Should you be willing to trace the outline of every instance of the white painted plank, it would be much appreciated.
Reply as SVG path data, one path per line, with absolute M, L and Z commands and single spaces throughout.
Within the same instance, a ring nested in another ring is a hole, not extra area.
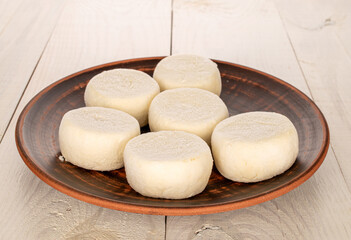
M 344 31 L 345 26 L 351 27 L 351 4 L 343 4 L 344 8 L 343 11 L 339 11 L 344 1 L 323 1 L 322 3 L 311 1 L 299 1 L 292 5 L 289 1 L 277 1 L 277 5 L 284 21 L 287 30 L 294 47 L 297 57 L 301 65 L 315 101 L 320 107 L 328 122 L 330 129 L 332 146 L 340 166 L 349 188 L 351 190 L 351 163 L 350 159 L 351 153 L 351 106 L 351 96 L 350 92 L 351 88 L 351 56 L 348 51 L 351 50 L 351 29 Z
M 11 19 L 18 8 L 23 1 L 24 0 L 0 0 L 0 35 L 8 24 Z
M 1 27 L 2 23 L 0 22 L 0 71 L 1 75 L 0 80 L 0 142 L 5 131 L 14 112 L 19 100 L 48 41 L 60 14 L 65 1 L 55 0 L 24 0 L 20 4 L 2 32 Z M 0 4 L 1 11 L 6 11 L 5 15 L 9 15 L 12 9 L 5 6 L 11 6 L 20 1 L 16 0 Z M 0 21 L 3 21 L 4 16 L 0 13 Z M 1 9 L 1 5 L 3 5 L 4 9 Z
M 172 53 L 191 53 L 200 54 L 211 58 L 229 61 L 261 70 L 280 78 L 296 87 L 308 95 L 308 89 L 304 81 L 300 71 L 296 71 L 299 67 L 289 45 L 289 40 L 286 36 L 282 23 L 276 10 L 269 1 L 259 0 L 242 1 L 216 0 L 209 0 L 203 1 L 193 0 L 189 1 L 185 0 L 175 0 L 174 3 Z
M 45 51 L 27 88 L 0 147 L 0 157 L 2 164 L 0 171 L 1 193 L 0 218 L 0 237 L 6 239 L 164 239 L 165 229 L 164 216 L 151 216 L 127 213 L 106 209 L 82 202 L 60 193 L 43 183 L 27 169 L 17 152 L 14 140 L 14 131 L 15 123 L 21 110 L 30 98 L 45 86 L 66 75 L 90 66 L 120 59 L 169 54 L 170 38 L 170 1 L 155 0 L 151 1 L 113 1 L 103 0 L 97 1 L 73 0 L 68 1 Z
M 167 239 L 267 239 L 350 239 L 351 233 L 350 229 L 351 225 L 350 193 L 346 190 L 346 186 L 334 158 L 332 154 L 329 154 L 322 166 L 312 178 L 296 189 L 276 199 L 254 206 L 229 212 L 199 216 L 167 217 Z
M 330 151 L 324 163 L 315 175 L 300 187 L 278 198 L 268 202 L 247 208 L 224 213 L 199 216 L 167 217 L 167 239 L 303 239 L 348 239 L 351 235 L 351 208 L 351 196 L 332 151 Z M 187 1 L 175 0 L 174 5 L 173 53 L 190 52 L 245 65 L 256 68 L 274 75 L 290 83 L 309 95 L 309 91 L 300 69 L 284 27 L 274 3 L 268 0 L 256 1 Z
M 347 0 L 339 0 L 334 2 L 326 0 L 320 4 L 326 5 L 328 10 L 327 12 L 331 15 L 326 18 L 328 20 L 329 24 L 334 26 L 335 33 L 343 48 L 345 48 L 345 52 L 348 56 L 348 58 L 351 58 L 351 23 L 350 16 L 351 2 Z
M 50 83 L 77 71 L 100 64 L 124 59 L 153 56 L 169 55 L 170 49 L 170 42 L 171 22 L 170 11 L 171 7 L 170 0 L 164 1 L 159 0 L 145 1 L 139 0 L 127 1 L 117 0 L 119 1 L 109 0 L 100 1 L 92 0 L 85 1 L 81 0 L 74 0 L 69 2 L 67 7 L 61 17 L 41 61 L 46 65 L 41 64 L 35 74 L 33 79 L 41 79 L 32 84 L 38 84 L 38 90 Z

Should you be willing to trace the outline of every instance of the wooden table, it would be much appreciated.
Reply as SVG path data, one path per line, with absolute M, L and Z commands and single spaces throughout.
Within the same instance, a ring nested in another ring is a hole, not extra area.
M 346 0 L 327 1 L 297 0 L 212 0 L 128 0 L 0 0 L 0 169 L 0 239 L 351 239 L 351 233 L 351 68 L 351 2 Z M 61 193 L 42 182 L 25 166 L 16 149 L 14 138 L 14 129 L 19 114 L 25 105 L 36 93 L 49 84 L 65 76 L 88 67 L 117 60 L 139 57 L 168 55 L 177 53 L 192 53 L 249 66 L 272 74 L 294 85 L 312 98 L 326 116 L 331 131 L 331 146 L 325 161 L 315 175 L 300 187 L 274 200 L 243 209 L 211 215 L 176 217 L 152 216 L 128 213 L 106 209 L 82 202 Z

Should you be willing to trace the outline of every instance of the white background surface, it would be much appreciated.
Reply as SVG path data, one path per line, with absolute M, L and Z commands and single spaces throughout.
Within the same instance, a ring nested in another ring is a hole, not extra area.
M 325 1 L 303 0 L 216 0 L 148 0 L 115 1 L 107 0 L 0 0 L 0 201 L 0 239 L 351 239 L 351 93 L 351 2 L 346 0 Z M 194 53 L 217 59 L 238 63 L 270 73 L 294 85 L 312 98 L 326 116 L 331 131 L 331 146 L 325 161 L 315 175 L 300 187 L 274 200 L 244 209 L 223 213 L 199 216 L 171 217 L 142 215 L 109 210 L 82 202 L 58 192 L 41 181 L 25 166 L 16 149 L 14 138 L 14 128 L 19 114 L 25 105 L 36 93 L 49 84 L 65 76 L 94 65 L 129 58 L 168 55 L 172 53 Z

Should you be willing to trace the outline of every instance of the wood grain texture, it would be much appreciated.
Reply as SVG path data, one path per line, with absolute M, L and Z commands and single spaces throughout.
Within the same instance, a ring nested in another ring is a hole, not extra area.
M 60 152 L 58 141 L 58 127 L 63 116 L 67 111 L 84 106 L 84 91 L 89 80 L 94 76 L 102 72 L 116 68 L 129 68 L 143 71 L 152 76 L 154 68 L 161 58 L 146 58 L 121 61 L 91 68 L 63 79 L 51 85 L 38 94 L 26 107 L 19 118 L 16 130 L 16 142 L 20 153 L 27 166 L 39 177 L 53 187 L 78 199 L 104 207 L 131 212 L 162 215 L 193 215 L 227 211 L 245 207 L 266 201 L 279 196 L 300 185 L 316 171 L 325 157 L 329 142 L 329 133 L 324 117 L 310 99 L 294 88 L 282 81 L 271 76 L 255 70 L 224 62 L 217 61 L 222 78 L 222 89 L 221 98 L 228 108 L 230 115 L 251 111 L 261 110 L 278 112 L 288 117 L 296 127 L 299 137 L 299 155 L 294 165 L 284 173 L 272 179 L 257 183 L 246 184 L 230 181 L 221 176 L 216 170 L 213 171 L 206 189 L 201 193 L 189 199 L 175 200 L 169 200 L 144 197 L 131 189 L 126 180 L 124 169 L 106 172 L 89 171 L 59 160 Z M 142 132 L 148 132 L 148 126 L 142 128 Z
M 303 2 L 304 7 L 301 7 L 302 1 L 295 4 L 285 1 L 276 1 L 278 7 L 300 64 L 310 88 L 315 101 L 325 113 L 326 117 L 330 123 L 332 144 L 336 156 L 348 185 L 351 190 L 351 163 L 350 159 L 351 151 L 351 107 L 350 109 L 351 99 L 350 91 L 351 87 L 351 57 L 350 53 L 351 49 L 351 4 L 344 1 L 336 1 L 336 3 L 328 1 L 323 1 L 319 3 L 311 1 Z
M 13 1 L 9 0 L 0 0 L 0 35 L 1 35 L 3 31 L 7 26 L 10 20 L 11 20 L 15 13 L 18 8 L 23 1 L 21 0 L 17 0 Z
M 350 183 L 350 169 L 348 164 L 350 131 L 349 90 L 349 67 L 351 47 L 350 0 L 296 1 L 274 1 L 279 11 L 270 0 L 231 1 L 225 0 L 174 0 L 173 52 L 193 52 L 217 59 L 221 59 L 246 65 L 272 74 L 287 81 L 309 95 L 309 90 L 305 82 L 291 47 L 291 42 L 314 98 L 328 120 L 331 129 L 332 145 L 344 173 L 344 177 L 331 150 L 322 166 L 310 180 L 295 190 L 275 200 L 241 210 L 204 216 L 184 217 L 168 217 L 166 239 L 351 239 L 350 196 L 345 180 Z M 171 12 L 170 1 L 85 1 L 71 0 L 68 4 L 28 87 L 18 110 L 41 89 L 59 78 L 87 67 L 119 59 L 168 54 L 171 34 Z M 16 150 L 14 140 L 14 121 L 12 121 L 0 147 L 0 181 L 1 197 L 0 238 L 7 239 L 154 239 L 164 239 L 164 218 L 124 213 L 92 206 L 73 199 L 44 184 L 25 167 Z M 23 9 L 20 3 L 29 2 L 33 4 L 24 10 L 28 14 L 35 9 L 37 0 L 0 0 L 0 38 L 5 31 L 10 31 L 16 36 L 25 36 L 27 31 L 19 32 L 20 25 L 9 25 L 17 9 Z M 0 99 L 7 96 L 12 97 L 11 91 L 0 95 Z M 32 18 L 28 28 L 38 23 Z M 16 22 L 28 15 L 17 15 Z M 7 49 L 0 44 L 0 55 Z M 9 67 L 20 70 L 16 62 Z M 16 111 L 13 120 L 17 119 L 20 111 Z M 16 44 L 21 44 L 21 39 L 17 38 Z M 24 62 L 21 66 L 30 65 Z
M 210 239 L 214 236 L 221 236 L 225 239 L 325 239 L 350 239 L 350 216 L 351 196 L 334 155 L 330 151 L 325 162 L 313 177 L 303 185 L 287 194 L 276 199 L 259 205 L 231 212 L 203 216 L 167 217 L 167 239 Z M 214 58 L 218 58 L 251 66 L 267 72 L 279 77 L 295 86 L 309 95 L 309 91 L 291 45 L 278 11 L 272 1 L 188 1 L 174 0 L 174 6 L 173 53 L 192 52 Z M 301 3 L 302 7 L 306 3 Z
M 170 1 L 84 1 L 75 0 L 67 2 L 53 34 L 20 103 L 0 146 L 0 157 L 2 164 L 0 171 L 1 192 L 0 219 L 0 237 L 6 239 L 87 239 L 164 239 L 165 230 L 164 217 L 132 214 L 102 208 L 76 200 L 61 193 L 48 186 L 36 177 L 23 163 L 16 149 L 14 137 L 15 124 L 20 112 L 28 101 L 44 87 L 64 76 L 86 67 L 124 58 L 131 58 L 139 56 L 162 55 L 169 55 L 170 23 Z
M 159 0 L 145 1 L 139 0 L 127 1 L 102 0 L 104 1 L 88 0 L 75 0 L 67 2 L 67 5 L 58 22 L 52 37 L 44 54 L 42 60 L 46 65 L 39 65 L 32 79 L 41 79 L 35 82 L 38 90 L 59 79 L 83 69 L 101 64 L 123 59 L 152 56 L 161 56 L 169 54 L 170 50 L 170 16 L 171 2 Z
M 2 2 L 0 6 L 0 69 L 1 76 L 0 81 L 0 142 L 25 88 L 46 45 L 62 10 L 65 1 L 55 0 L 41 0 L 27 1 L 29 0 L 19 1 L 12 1 Z M 1 31 L 2 21 L 6 22 L 6 27 Z M 3 19 L 5 15 L 9 15 L 7 20 Z M 14 13 L 10 14 L 14 8 L 16 9 Z M 1 8 L 2 4 L 4 8 Z
M 278 77 L 291 84 L 309 96 L 309 92 L 301 71 L 296 71 L 299 67 L 291 48 L 290 43 L 278 14 L 273 4 L 268 0 L 231 1 L 229 0 L 174 0 L 173 19 L 173 31 L 172 50 L 173 54 L 180 53 L 192 53 L 202 55 L 210 58 L 223 60 L 239 64 L 257 69 Z

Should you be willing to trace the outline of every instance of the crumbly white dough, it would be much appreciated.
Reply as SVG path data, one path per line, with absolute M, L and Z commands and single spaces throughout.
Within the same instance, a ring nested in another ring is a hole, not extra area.
M 128 182 L 134 190 L 145 196 L 157 198 L 178 199 L 188 198 L 202 192 L 205 188 L 208 182 L 211 172 L 213 164 L 213 160 L 209 146 L 200 138 L 196 135 L 180 131 L 161 131 L 146 133 L 134 138 L 127 143 L 124 153 L 125 169 Z
M 89 82 L 86 88 L 84 97 L 86 106 L 95 106 L 112 108 L 126 112 L 136 118 L 139 122 L 140 126 L 144 126 L 147 125 L 148 116 L 147 118 L 149 106 L 152 100 L 160 91 L 158 84 L 152 77 L 141 71 L 130 69 L 112 69 L 114 70 L 105 71 L 93 77 Z
M 65 160 L 80 167 L 93 170 L 106 171 L 117 169 L 123 167 L 123 151 L 126 144 L 130 139 L 140 134 L 140 128 L 137 120 L 128 114 L 118 110 L 108 108 L 96 107 L 84 107 L 65 112 L 59 128 L 59 141 L 61 152 Z
M 228 109 L 222 100 L 216 95 L 211 92 L 205 90 L 194 88 L 178 88 L 176 89 L 166 90 L 155 97 L 150 106 L 149 111 L 149 124 L 151 131 L 174 130 L 184 131 L 198 135 L 202 138 L 210 145 L 211 135 L 214 128 L 219 122 L 228 117 Z
M 199 88 L 210 91 L 220 96 L 221 90 L 221 76 L 216 63 L 207 58 L 199 56 L 186 54 L 182 54 L 180 55 L 173 55 L 165 58 L 160 61 L 157 65 L 154 72 L 153 76 L 155 80 L 159 83 L 161 91 L 169 89 L 179 88 L 186 87 L 190 87 Z
M 291 121 L 283 115 L 271 112 L 250 112 L 239 114 L 226 119 L 219 123 L 213 131 L 211 144 L 216 166 L 220 173 L 225 177 L 234 181 L 243 182 L 255 182 L 268 179 L 282 173 L 291 167 L 295 161 L 298 154 L 298 135 L 296 129 Z

